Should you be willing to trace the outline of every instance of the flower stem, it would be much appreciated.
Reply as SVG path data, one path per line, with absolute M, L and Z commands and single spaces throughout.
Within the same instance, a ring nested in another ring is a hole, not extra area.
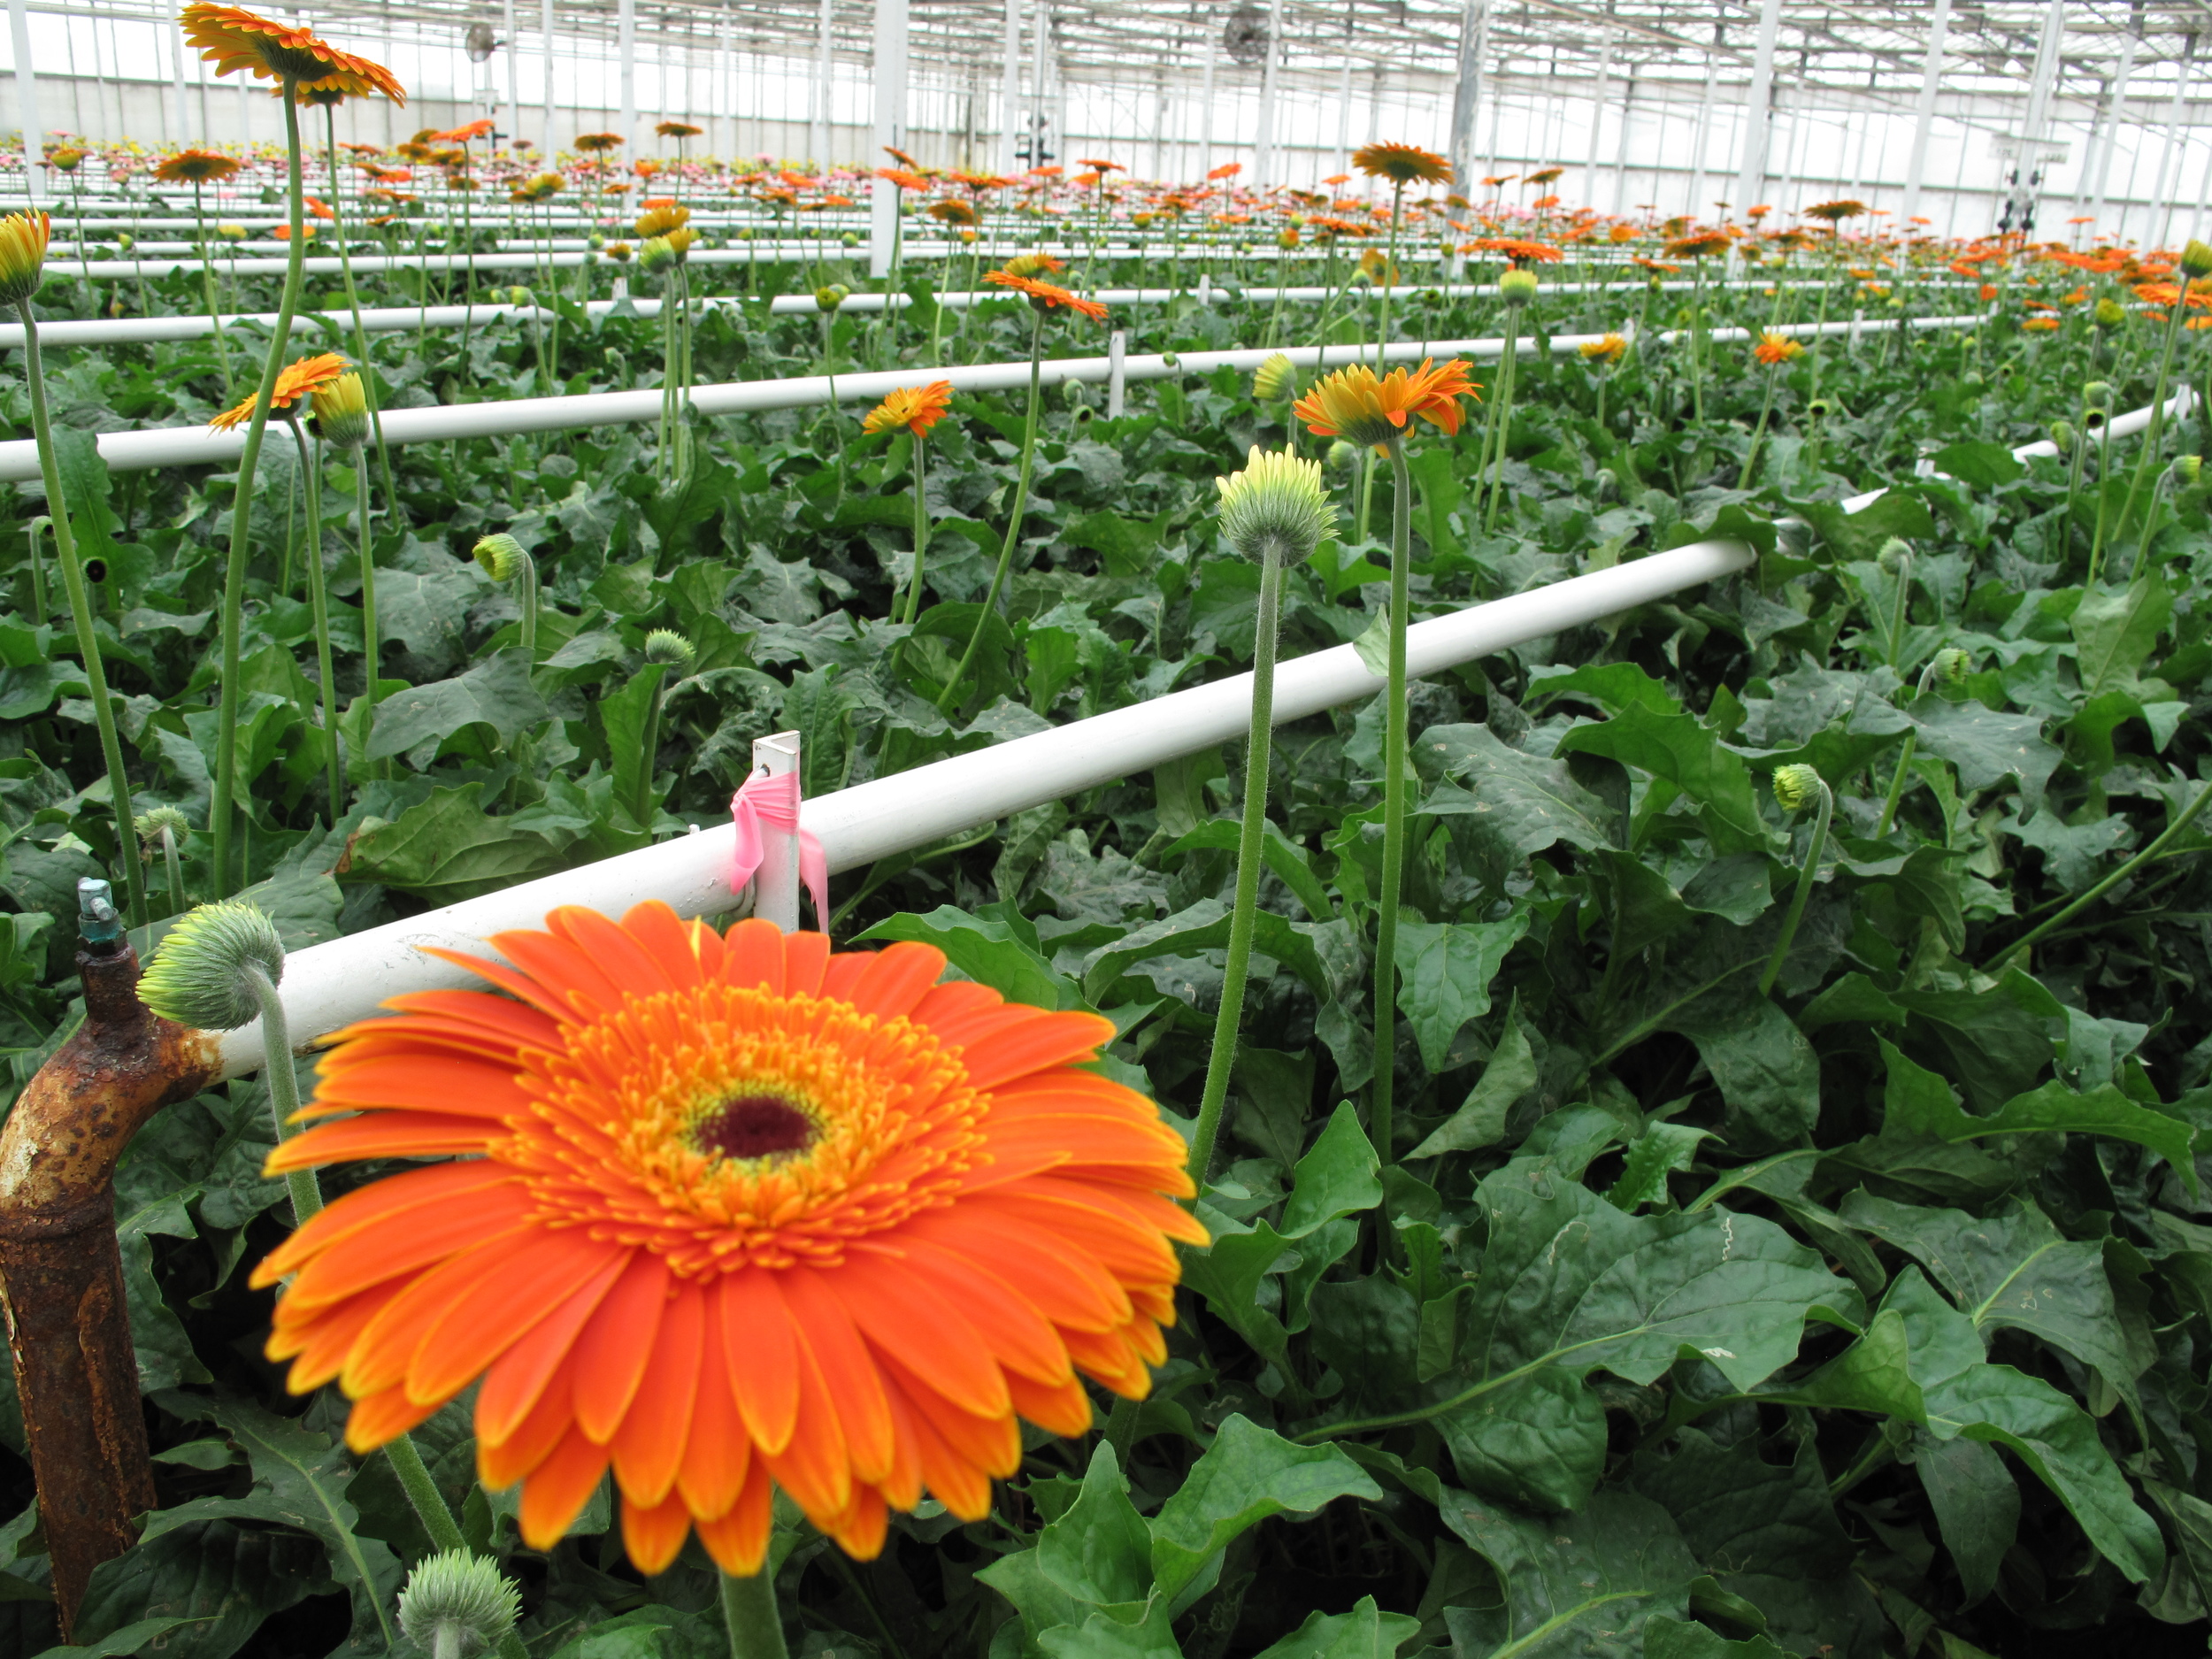
M 1917 731 L 1916 727 L 1906 733 L 1897 766 L 1886 795 L 1873 839 L 1881 840 L 1890 832 L 1916 749 Z
M 1028 402 L 1016 495 L 1011 506 L 1006 534 L 990 587 L 963 656 L 936 702 L 940 712 L 948 711 L 956 702 L 996 604 L 1018 543 L 1030 487 L 1041 414 L 1041 354 L 1044 311 L 1037 310 L 1033 325 Z
M 1758 449 L 1770 419 L 1780 369 L 1779 364 L 1770 368 L 1761 413 L 1755 425 L 1736 488 L 1740 491 L 1747 488 L 1755 463 Z
M 248 961 L 242 970 L 260 1005 L 265 1056 L 264 1071 L 278 1141 L 288 1138 L 290 1121 L 300 1109 L 288 1020 L 278 988 L 257 962 Z M 318 1177 L 312 1170 L 290 1171 L 286 1177 L 296 1228 L 323 1208 Z
M 293 77 L 280 80 L 279 96 L 284 111 L 289 165 L 288 261 L 279 309 L 241 457 L 234 497 L 232 536 L 224 582 L 219 654 L 216 776 L 213 780 L 210 826 L 212 841 L 212 897 L 226 897 L 233 891 L 231 861 L 236 800 L 241 644 L 245 579 L 250 555 L 251 511 L 258 460 L 273 396 L 301 294 L 304 249 L 301 141 Z
M 918 434 L 913 437 L 913 527 L 914 561 L 902 614 L 895 608 L 893 619 L 910 625 L 916 619 L 922 588 L 930 524 L 926 502 L 925 440 Z
M 194 182 L 194 206 L 198 250 L 202 265 L 203 296 L 216 343 L 226 401 L 233 396 L 233 377 L 227 343 L 222 325 L 215 278 L 204 218 L 203 185 L 196 179 Z
M 1989 971 L 2018 956 L 2138 871 L 2157 858 L 2212 802 L 2212 783 L 2206 784 L 2163 833 L 2122 866 L 2024 936 L 1991 963 Z
M 2116 533 L 2124 526 L 2158 457 L 2172 363 L 2186 305 L 2186 281 L 2170 311 L 2151 407 L 2151 418 Z
M 638 782 L 632 805 L 632 814 L 640 826 L 649 833 L 653 825 L 655 770 L 668 670 L 664 664 L 649 663 L 644 671 L 655 678 L 643 726 Z
M 180 856 L 173 830 L 165 825 L 161 831 L 161 848 L 164 858 L 171 915 L 181 915 L 186 908 Z
M 720 1576 L 720 1602 L 727 1630 L 732 1659 L 788 1659 L 770 1565 L 764 1563 L 760 1572 L 742 1578 L 724 1572 Z
M 37 326 L 28 299 L 16 307 L 24 329 L 26 372 L 36 446 L 57 552 L 109 780 L 118 860 L 123 866 L 130 925 L 143 926 L 147 914 L 142 867 L 135 842 L 130 791 L 82 566 L 77 556 L 52 434 Z
M 1833 810 L 1833 794 L 1824 781 L 1819 784 L 1820 795 L 1808 853 L 1775 945 L 1761 977 L 1757 989 L 1762 998 L 1770 995 L 1787 956 L 1816 881 Z
M 1202 1193 L 1205 1190 L 1236 1055 L 1254 933 L 1265 827 L 1271 757 L 1272 695 L 1282 577 L 1282 549 L 1271 542 L 1263 557 L 1255 638 L 1252 704 L 1234 901 L 1224 981 L 1189 1163 L 1190 1172 Z
M 1388 651 L 1383 752 L 1385 801 L 1383 865 L 1379 902 L 1373 988 L 1375 1048 L 1370 1132 L 1382 1165 L 1393 1163 L 1395 1018 L 1395 952 L 1406 813 L 1404 760 L 1407 740 L 1407 638 L 1409 595 L 1410 480 L 1400 439 L 1386 446 L 1394 478 L 1393 525 Z
M 383 1450 L 410 1502 L 434 1546 L 441 1551 L 466 1548 L 465 1537 L 429 1472 L 419 1452 L 409 1435 L 403 1432 L 385 1444 Z
M 355 463 L 357 501 L 359 522 L 359 557 L 366 694 L 372 707 L 378 702 L 377 684 L 380 672 L 380 635 L 375 589 L 375 572 L 370 518 L 368 476 L 365 457 L 357 451 Z
M 350 263 L 335 152 L 334 105 L 325 106 L 334 239 L 336 242 L 344 289 L 351 319 L 356 354 L 388 509 L 396 512 L 398 497 L 388 452 L 380 425 L 380 410 L 359 300 Z
M 326 751 L 326 773 L 332 825 L 343 814 L 344 788 L 325 572 L 321 548 L 320 457 L 311 451 L 296 414 L 288 410 L 285 418 L 295 439 L 305 486 L 307 534 L 303 551 L 314 633 Z
M 30 577 L 32 610 L 31 621 L 35 626 L 45 625 L 48 615 L 48 596 L 42 561 L 40 556 L 40 537 L 52 528 L 53 519 L 50 515 L 41 515 L 32 518 L 27 527 L 27 551 Z
M 1509 305 L 1505 322 L 1504 344 L 1494 414 L 1495 442 L 1495 475 L 1492 481 L 1483 526 L 1486 534 L 1494 529 L 1499 504 L 1503 495 L 1503 467 L 1509 452 L 1510 416 L 1517 373 L 1517 334 L 1519 307 Z

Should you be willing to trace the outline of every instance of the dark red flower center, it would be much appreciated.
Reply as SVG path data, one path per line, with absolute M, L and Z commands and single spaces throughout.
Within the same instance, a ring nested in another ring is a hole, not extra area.
M 818 1134 L 818 1125 L 808 1114 L 787 1100 L 771 1094 L 741 1094 L 717 1107 L 699 1121 L 694 1131 L 695 1142 L 703 1152 L 734 1160 L 749 1160 L 806 1150 Z

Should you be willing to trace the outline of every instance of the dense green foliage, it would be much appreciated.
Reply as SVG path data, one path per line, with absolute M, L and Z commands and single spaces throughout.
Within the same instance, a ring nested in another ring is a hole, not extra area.
M 1522 365 L 1503 513 L 1484 535 L 1471 512 L 1480 421 L 1411 448 L 1418 611 L 1432 614 L 1713 534 L 1739 535 L 1762 554 L 1742 578 L 1450 672 L 1412 692 L 1419 787 L 1399 956 L 1398 1141 L 1387 1168 L 1363 1129 L 1363 1087 L 1374 1074 L 1367 954 L 1379 876 L 1380 718 L 1373 705 L 1282 728 L 1259 952 L 1217 1182 L 1171 1354 L 1126 1467 L 1093 1444 L 1033 1438 L 986 1524 L 894 1519 L 892 1547 L 869 1564 L 799 1528 L 781 1566 L 804 1653 L 1288 1659 L 2039 1652 L 2063 1640 L 2194 1647 L 2212 1595 L 2211 1232 L 2193 1144 L 2212 1125 L 2212 844 L 2200 825 L 2039 942 L 2010 947 L 2144 848 L 2195 797 L 2208 757 L 2191 716 L 2211 667 L 2212 535 L 2200 490 L 2168 488 L 2083 585 L 2101 482 L 2093 465 L 2068 533 L 2064 461 L 2011 459 L 2053 418 L 2074 419 L 2090 345 L 2072 334 L 1833 340 L 1790 367 L 1748 490 L 1733 489 L 1769 376 L 1741 343 L 1713 347 L 1693 421 L 1686 351 L 1637 353 L 1596 419 L 1598 370 L 1540 352 Z M 978 615 L 1014 476 L 1020 400 L 962 397 L 932 436 L 930 601 L 908 631 L 882 620 L 909 558 L 910 440 L 861 439 L 849 411 L 703 422 L 691 478 L 656 483 L 639 430 L 395 450 L 400 511 L 379 513 L 377 580 L 388 700 L 372 710 L 358 649 L 351 468 L 332 465 L 308 540 L 330 572 L 349 796 L 325 798 L 314 657 L 284 512 L 289 445 L 266 456 L 245 644 L 250 890 L 295 948 L 716 822 L 753 738 L 794 727 L 810 795 L 1231 673 L 1250 660 L 1256 568 L 1216 544 L 1213 476 L 1284 435 L 1240 376 L 1133 388 L 1129 413 L 1054 395 L 1025 538 L 1003 616 L 987 623 L 978 672 L 949 717 L 932 706 Z M 135 1550 L 100 1569 L 77 1638 L 92 1653 L 379 1654 L 405 1566 L 430 1548 L 380 1458 L 357 1464 L 335 1442 L 343 1402 L 292 1400 L 260 1353 L 267 1298 L 244 1271 L 281 1235 L 282 1185 L 257 1177 L 271 1134 L 258 1084 L 234 1085 L 163 1112 L 133 1146 L 118 1185 L 135 1331 L 163 1506 Z M 890 861 L 833 894 L 840 940 L 924 939 L 1008 995 L 1113 1017 L 1114 1064 L 1180 1119 L 1194 1109 L 1222 973 L 1240 758 L 1231 746 Z M 204 896 L 214 613 L 228 500 L 223 477 L 166 472 L 108 478 L 90 434 L 202 419 L 223 403 L 212 346 L 54 353 L 65 471 L 88 556 L 140 809 L 187 815 L 187 886 Z M 30 615 L 32 584 L 19 532 L 0 624 L 0 1037 L 19 1084 L 71 1021 L 73 884 L 119 850 L 104 806 L 105 776 L 61 614 Z M 572 1537 L 542 1557 L 516 1543 L 512 1500 L 475 1487 L 465 1404 L 418 1432 L 472 1542 L 499 1554 L 524 1589 L 526 1640 L 558 1659 L 705 1659 L 724 1650 L 703 1556 L 647 1583 L 623 1563 L 603 1489 Z M 0 1409 L 0 1646 L 35 1655 L 55 1638 L 19 1421 Z M 537 368 L 527 324 L 378 348 L 388 403 L 482 394 Z M 1378 612 L 1386 551 L 1331 542 L 1292 573 L 1284 655 L 1358 640 Z M 821 326 L 714 313 L 701 320 L 700 381 L 812 371 Z M 1834 832 L 1770 997 L 1757 990 L 1808 841 L 1808 813 L 1784 812 L 1765 781 L 1809 764 L 1835 793 Z M 572 390 L 648 382 L 657 326 L 570 311 L 560 380 Z M 517 604 L 465 556 L 479 534 L 510 531 L 547 582 L 534 670 L 515 646 Z M 1268 318 L 1187 302 L 1138 319 L 1149 342 L 1192 349 L 1256 339 Z M 657 753 L 642 754 L 656 673 L 641 673 L 646 634 L 678 629 L 696 650 L 668 693 Z M 1010 301 L 943 334 L 964 356 L 1019 357 L 1029 317 Z M 1494 331 L 1494 308 L 1401 305 L 1409 337 Z M 1544 330 L 1592 331 L 1632 314 L 1640 291 L 1530 313 Z M 2122 342 L 2117 407 L 2147 400 L 2155 341 Z M 2116 444 L 2106 488 L 2116 520 L 2139 445 Z M 1972 659 L 1958 683 L 1916 689 L 1939 649 Z M 854 322 L 836 330 L 841 367 L 881 349 Z M 1894 824 L 1876 833 L 1910 737 Z

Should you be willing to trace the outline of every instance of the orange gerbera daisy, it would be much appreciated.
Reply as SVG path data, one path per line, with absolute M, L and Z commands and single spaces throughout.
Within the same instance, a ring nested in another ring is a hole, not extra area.
M 1477 239 L 1463 246 L 1460 252 L 1486 251 L 1502 253 L 1516 264 L 1558 262 L 1564 257 L 1562 250 L 1547 242 L 1509 237 L 1486 237 Z
M 1609 333 L 1599 338 L 1583 342 L 1577 349 L 1584 360 L 1609 365 L 1618 363 L 1624 356 L 1627 349 L 1627 339 L 1617 333 Z
M 1017 1417 L 1073 1435 L 1094 1420 L 1079 1371 L 1129 1399 L 1147 1392 L 1179 1276 L 1171 1240 L 1203 1243 L 1205 1230 L 1170 1200 L 1192 1194 L 1183 1143 L 1142 1095 L 1082 1067 L 1114 1033 L 1101 1017 L 1011 1004 L 975 982 L 937 983 L 944 956 L 918 943 L 833 956 L 827 938 L 746 920 L 725 937 L 653 902 L 615 921 L 576 907 L 491 941 L 511 964 L 449 955 L 504 991 L 419 992 L 339 1034 L 305 1118 L 325 1119 L 272 1153 L 271 1173 L 371 1157 L 449 1158 L 359 1187 L 309 1220 L 255 1270 L 257 1286 L 286 1280 L 269 1345 L 299 1392 L 337 1379 L 352 1400 L 348 1443 L 365 1452 L 422 1421 L 481 1378 L 474 1409 L 480 1472 L 493 1490 L 521 1483 L 520 1530 L 539 1548 L 560 1539 L 612 1463 L 630 1559 L 649 1575 L 667 1568 L 693 1529 L 725 1571 L 757 1572 L 770 1539 L 772 1482 L 854 1555 L 879 1551 L 890 1508 L 911 1509 L 926 1488 L 959 1517 L 979 1520 L 1022 1455 Z
M 245 165 L 242 159 L 218 152 L 188 149 L 164 157 L 154 168 L 154 176 L 162 182 L 202 184 L 224 180 L 231 177 Z
M 185 7 L 178 18 L 188 44 L 200 50 L 204 59 L 216 64 L 219 77 L 243 68 L 257 78 L 334 88 L 350 96 L 380 93 L 404 106 L 406 92 L 388 68 L 339 50 L 305 29 L 265 19 L 239 7 L 195 3 Z
M 1417 370 L 1397 369 L 1379 378 L 1370 365 L 1356 365 L 1324 376 L 1292 408 L 1317 435 L 1340 436 L 1384 450 L 1402 437 L 1415 415 L 1454 434 L 1463 421 L 1460 396 L 1479 396 L 1463 360 L 1454 360 L 1432 368 L 1432 359 L 1425 359 Z
M 872 434 L 903 426 L 918 439 L 948 412 L 953 388 L 949 381 L 941 380 L 919 388 L 897 388 L 863 419 L 863 432 Z
M 1400 187 L 1415 182 L 1448 183 L 1453 175 L 1450 163 L 1443 157 L 1414 145 L 1380 142 L 1361 147 L 1352 157 L 1355 167 L 1366 176 L 1386 178 Z
M 1707 232 L 1683 236 L 1669 242 L 1663 250 L 1670 257 L 1703 258 L 1726 253 L 1732 244 L 1730 237 L 1723 232 Z
M 271 411 L 287 408 L 314 391 L 330 387 L 350 368 L 349 361 L 340 354 L 327 353 L 297 360 L 280 372 L 271 400 Z M 232 430 L 251 418 L 257 393 L 213 418 L 208 424 L 216 430 Z
M 1757 363 L 1770 366 L 1776 366 L 1793 361 L 1803 355 L 1805 347 L 1794 339 L 1772 332 L 1766 332 L 1753 350 Z
M 1008 271 L 994 270 L 985 273 L 983 280 L 987 283 L 1016 290 L 1026 296 L 1037 309 L 1044 311 L 1056 307 L 1074 310 L 1094 320 L 1104 320 L 1108 315 L 1108 308 L 1102 303 L 1082 297 L 1064 288 L 1033 278 L 1017 275 Z

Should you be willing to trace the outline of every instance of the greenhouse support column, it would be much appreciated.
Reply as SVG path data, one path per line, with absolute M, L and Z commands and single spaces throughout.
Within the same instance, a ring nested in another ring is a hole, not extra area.
M 1585 201 L 1594 202 L 1601 155 L 1603 116 L 1607 100 L 1614 37 L 1609 32 L 1603 36 L 1601 43 L 1593 96 L 1593 108 L 1589 135 L 1588 157 L 1585 174 L 1583 193 Z
M 2176 204 L 2169 197 L 2170 188 L 2177 191 L 2180 175 L 2183 113 L 2195 36 L 2188 36 L 2180 63 L 2177 65 L 2175 90 L 2167 115 L 2166 132 L 2156 177 L 2150 196 L 2152 224 L 2156 227 L 2155 235 L 2162 240 L 2170 234 Z
M 1001 98 L 1001 139 L 998 170 L 1002 174 L 1010 174 L 1014 170 L 1018 137 L 1021 86 L 1020 49 L 1021 45 L 1020 0 L 1004 0 L 1003 50 Z
M 1272 0 L 1265 49 L 1260 93 L 1253 187 L 1263 191 L 1271 183 L 1274 168 L 1274 106 L 1277 91 L 1284 0 Z
M 1334 173 L 1348 173 L 1349 167 L 1352 94 L 1351 89 L 1351 69 L 1348 49 L 1349 42 L 1348 30 L 1347 56 L 1340 72 L 1339 93 L 1339 121 L 1335 160 L 1331 171 Z M 1455 180 L 1462 193 L 1465 192 L 1465 182 Z
M 24 160 L 24 175 L 27 196 L 34 204 L 43 198 L 45 183 L 42 168 L 42 125 L 39 112 L 35 74 L 29 40 L 26 0 L 8 0 L 17 94 L 17 109 Z
M 518 32 L 515 0 L 503 0 L 504 36 L 500 48 L 506 55 L 507 84 L 506 126 L 511 139 L 519 134 L 519 73 L 517 46 Z
M 1476 123 L 1483 94 L 1482 70 L 1487 31 L 1488 0 L 1469 0 L 1462 19 L 1456 74 L 1449 132 L 1448 156 L 1455 179 L 1463 195 L 1469 193 L 1474 173 Z
M 1029 161 L 1031 167 L 1045 165 L 1049 159 L 1044 139 L 1047 123 L 1047 36 L 1048 26 L 1048 0 L 1035 0 L 1032 14 L 1031 52 L 1028 108 Z
M 1210 27 L 1205 33 L 1202 72 L 1201 119 L 1198 173 L 1202 178 L 1211 171 L 1215 74 L 1219 31 Z
M 2093 219 L 2101 220 L 2106 209 L 2111 158 L 2117 139 L 2120 122 L 2124 113 L 2127 89 L 2139 40 L 2131 30 L 2126 37 L 2095 138 L 2094 165 L 2084 172 L 2083 190 L 2078 190 L 2076 211 L 2089 213 Z
M 799 837 L 795 831 L 764 826 L 761 862 L 755 874 L 753 916 L 773 923 L 785 933 L 796 932 L 800 926 L 800 898 Z M 754 775 L 769 778 L 785 776 L 801 770 L 801 735 L 793 730 L 755 740 L 753 747 Z M 818 918 L 818 927 L 825 925 L 827 918 Z
M 875 0 L 873 51 L 873 153 L 879 157 L 889 148 L 903 146 L 907 137 L 909 0 Z M 870 262 L 872 277 L 880 280 L 889 273 L 901 192 L 878 179 L 870 190 Z
M 1716 71 L 1716 52 L 1709 51 L 1692 142 L 1692 157 L 1689 191 L 1685 211 L 1694 219 L 1701 216 L 1704 204 Z M 1719 27 L 1717 24 L 1715 47 L 1719 45 Z
M 541 15 L 543 71 L 541 153 L 549 164 L 555 155 L 555 13 L 554 0 L 541 0 Z
M 2048 124 L 2052 89 L 2056 77 L 2062 39 L 2064 0 L 2049 0 L 2043 21 L 2021 134 L 2020 166 L 2030 178 L 2037 171 Z
M 191 131 L 186 72 L 187 48 L 180 26 L 172 21 L 169 35 L 173 54 L 173 141 L 180 144 L 190 143 Z
M 1739 213 L 1756 203 L 1764 184 L 1771 135 L 1773 64 L 1779 19 L 1780 0 L 1763 0 L 1751 75 L 1745 106 L 1746 124 L 1743 133 L 1733 205 Z
M 618 130 L 626 143 L 634 145 L 638 114 L 636 102 L 636 18 L 634 0 L 617 0 L 619 111 Z
M 1936 0 L 1924 64 L 1924 78 L 1916 105 L 1914 129 L 1909 156 L 1901 211 L 1906 220 L 1919 215 L 1928 148 L 1946 50 L 1952 0 Z
M 1611 212 L 1617 217 L 1624 211 L 1625 180 L 1634 112 L 1635 84 L 1634 79 L 1635 66 L 1632 62 L 1624 82 L 1622 111 L 1614 167 Z M 1658 146 L 1655 144 L 1654 154 L 1658 153 Z
M 810 143 L 812 163 L 818 168 L 828 167 L 831 140 L 834 16 L 833 0 L 821 0 L 818 11 L 817 46 L 809 96 Z

